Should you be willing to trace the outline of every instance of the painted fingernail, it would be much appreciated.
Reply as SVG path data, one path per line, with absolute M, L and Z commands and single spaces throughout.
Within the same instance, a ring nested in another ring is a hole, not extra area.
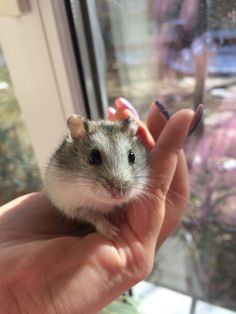
M 188 136 L 188 137 L 192 135 L 198 128 L 201 123 L 203 116 L 204 112 L 204 108 L 203 104 L 199 104 L 196 110 L 191 124 L 189 129 Z
M 165 118 L 167 120 L 169 120 L 170 116 L 170 115 L 164 106 L 165 105 L 163 105 L 158 101 L 157 100 L 153 103 L 158 107 L 159 110 Z
M 112 107 L 108 107 L 108 113 L 115 114 L 116 113 L 116 109 Z
M 138 118 L 139 116 L 137 111 L 132 104 L 125 99 L 126 98 L 120 97 L 116 99 L 115 102 L 119 107 L 119 103 L 120 104 L 131 111 L 134 115 L 134 116 Z
M 110 119 L 116 114 L 116 110 L 112 107 L 108 107 L 107 111 L 107 115 L 108 119 Z

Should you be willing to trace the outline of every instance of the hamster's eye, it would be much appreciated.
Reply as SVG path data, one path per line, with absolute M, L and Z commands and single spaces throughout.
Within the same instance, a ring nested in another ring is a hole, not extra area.
M 100 153 L 99 150 L 95 149 L 94 149 L 92 150 L 91 150 L 89 158 L 89 162 L 90 164 L 99 165 L 102 163 L 102 158 Z
M 135 163 L 135 153 L 134 155 L 133 151 L 130 150 L 129 152 L 128 159 L 129 163 Z

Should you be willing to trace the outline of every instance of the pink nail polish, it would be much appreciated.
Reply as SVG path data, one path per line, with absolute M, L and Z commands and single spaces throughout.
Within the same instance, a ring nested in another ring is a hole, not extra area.
M 120 97 L 118 99 L 124 107 L 130 110 L 134 115 L 134 116 L 138 118 L 139 116 L 137 111 L 132 104 L 125 99 L 126 98 Z
M 108 107 L 107 114 L 108 118 L 112 118 L 116 113 L 116 110 L 112 107 Z

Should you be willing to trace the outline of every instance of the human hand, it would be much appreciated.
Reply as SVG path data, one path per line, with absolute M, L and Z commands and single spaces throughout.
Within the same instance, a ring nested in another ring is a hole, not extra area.
M 130 287 L 139 281 L 148 276 L 152 268 L 156 249 L 178 224 L 182 216 L 187 202 L 188 194 L 187 172 L 181 148 L 187 136 L 194 114 L 191 110 L 186 110 L 176 113 L 168 122 L 164 121 L 162 115 L 154 107 L 148 115 L 147 124 L 152 136 L 148 132 L 140 121 L 141 136 L 150 148 L 151 185 L 149 191 L 152 196 L 143 198 L 127 207 L 127 219 L 120 227 L 119 237 L 112 241 L 106 239 L 97 233 L 90 234 L 84 237 L 75 237 L 76 223 L 66 221 L 60 216 L 55 215 L 48 200 L 43 193 L 37 193 L 26 195 L 11 202 L 1 208 L 0 216 L 0 295 L 1 313 L 43 313 L 47 314 L 56 313 L 96 313 Z M 125 110 L 121 110 L 121 114 L 127 114 Z
M 178 154 L 175 171 L 165 196 L 165 216 L 157 241 L 157 249 L 164 241 L 176 228 L 179 224 L 181 220 L 188 202 L 189 195 L 188 172 L 184 153 L 183 149 L 179 149 Z M 131 115 L 137 120 L 139 127 L 138 135 L 148 151 L 152 151 L 154 148 L 156 149 L 158 139 L 167 122 L 171 118 L 165 107 L 160 102 L 156 101 L 151 104 L 151 109 L 147 115 L 146 124 L 139 120 L 137 110 L 125 99 L 121 97 L 115 100 L 116 109 L 110 108 L 109 107 L 108 116 L 110 120 L 119 120 L 127 118 Z M 200 123 L 203 115 L 204 109 L 203 105 L 199 105 L 195 113 L 188 131 L 188 138 L 196 130 Z M 182 114 L 184 120 L 184 114 L 187 114 L 187 110 L 183 110 L 176 114 Z M 161 185 L 161 176 L 158 177 L 159 183 Z M 175 141 L 175 132 L 171 140 Z M 163 174 L 166 173 L 164 169 Z M 177 133 L 178 129 L 176 129 Z

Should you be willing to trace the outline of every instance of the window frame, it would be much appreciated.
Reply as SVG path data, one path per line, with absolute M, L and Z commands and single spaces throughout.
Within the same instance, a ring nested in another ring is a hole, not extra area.
M 18 16 L 10 15 L 0 17 L 0 41 L 13 84 L 15 93 L 19 103 L 32 143 L 39 169 L 43 172 L 51 154 L 65 134 L 65 122 L 68 115 L 75 112 L 84 116 L 88 116 L 88 111 L 86 107 L 86 96 L 82 86 L 77 67 L 65 8 L 63 0 L 50 0 L 46 1 L 34 0 L 29 0 L 29 11 Z

